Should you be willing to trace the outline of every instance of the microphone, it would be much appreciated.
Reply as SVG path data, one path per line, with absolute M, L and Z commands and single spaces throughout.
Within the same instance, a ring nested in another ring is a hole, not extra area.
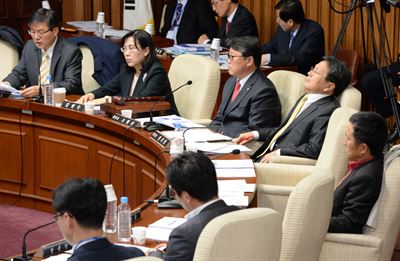
M 150 111 L 150 117 L 149 122 L 146 122 L 145 125 L 145 129 L 148 131 L 152 131 L 159 130 L 164 128 L 163 125 L 156 123 L 153 120 L 153 113 L 155 106 L 156 105 L 160 102 L 164 100 L 171 95 L 180 89 L 188 85 L 191 85 L 193 81 L 189 80 L 188 81 L 166 95 L 161 97 L 159 100 L 154 103 Z
M 157 207 L 163 209 L 181 209 L 182 207 L 180 203 L 175 199 L 171 196 L 171 186 L 169 185 L 167 185 L 165 192 L 165 196 L 161 196 L 158 200 L 158 204 Z
M 28 257 L 27 254 L 26 239 L 27 235 L 34 231 L 38 230 L 39 229 L 50 225 L 55 223 L 56 222 L 54 219 L 54 221 L 47 223 L 43 225 L 38 226 L 29 230 L 24 234 L 22 244 L 22 256 L 20 257 L 15 258 L 12 260 L 21 261 L 32 260 L 32 258 Z

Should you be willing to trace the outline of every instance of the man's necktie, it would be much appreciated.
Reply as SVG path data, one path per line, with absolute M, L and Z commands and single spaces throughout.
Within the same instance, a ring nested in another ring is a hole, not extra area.
M 233 93 L 231 98 L 231 102 L 232 102 L 236 99 L 239 94 L 241 85 L 240 84 L 239 80 L 237 80 L 235 85 Z
M 226 22 L 225 31 L 225 35 L 227 35 L 230 27 L 230 23 L 228 19 Z
M 50 58 L 47 52 L 48 51 L 44 51 L 42 55 L 42 59 L 40 67 L 40 82 L 41 84 L 45 83 L 46 77 L 50 72 Z
M 294 35 L 293 32 L 290 32 L 289 39 L 289 50 L 291 47 L 292 43 L 294 39 Z
M 177 7 L 175 13 L 175 20 L 174 18 L 172 26 L 175 27 L 179 25 L 180 19 L 182 12 L 182 8 L 183 6 L 181 2 L 180 1 L 177 5 Z
M 268 146 L 257 158 L 257 159 L 261 157 L 267 153 L 272 145 L 273 144 L 277 141 L 277 140 L 282 134 L 290 125 L 298 115 L 302 108 L 306 102 L 308 98 L 308 97 L 306 94 L 299 102 L 293 112 L 285 125 L 279 129 L 273 137 L 270 142 Z

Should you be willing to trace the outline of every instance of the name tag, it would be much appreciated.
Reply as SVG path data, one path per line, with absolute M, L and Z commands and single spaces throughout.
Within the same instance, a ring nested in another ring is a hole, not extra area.
M 159 144 L 164 147 L 168 145 L 170 142 L 170 140 L 159 131 L 156 131 L 151 134 L 151 138 L 152 138 Z
M 139 128 L 140 126 L 140 122 L 130 118 L 123 117 L 123 116 L 118 114 L 114 114 L 112 117 L 112 121 L 113 120 L 128 126 L 132 128 Z
M 83 112 L 85 108 L 85 106 L 81 104 L 68 101 L 64 101 L 61 106 L 63 108 L 64 108 L 77 111 Z

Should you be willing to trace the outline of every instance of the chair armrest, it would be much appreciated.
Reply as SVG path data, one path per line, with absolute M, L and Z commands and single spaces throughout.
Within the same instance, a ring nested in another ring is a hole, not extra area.
M 284 216 L 288 199 L 291 193 L 295 187 L 289 186 L 280 186 L 272 185 L 259 184 L 257 187 L 257 207 L 266 207 L 271 208 L 277 211 Z
M 294 186 L 301 180 L 305 177 L 311 174 L 315 167 L 314 166 L 298 165 L 286 164 L 264 163 L 254 163 L 255 168 L 257 180 L 257 184 L 279 185 L 282 186 Z
M 317 161 L 318 160 L 307 158 L 298 157 L 292 156 L 287 156 L 281 155 L 283 156 L 272 156 L 270 160 L 272 164 L 273 163 L 282 163 L 287 164 L 304 165 L 308 165 L 315 166 Z
M 324 242 L 328 242 L 333 243 L 350 245 L 361 246 L 365 247 L 380 248 L 382 245 L 382 239 L 378 237 L 369 235 L 360 234 L 356 234 L 334 233 L 327 233 L 326 237 Z

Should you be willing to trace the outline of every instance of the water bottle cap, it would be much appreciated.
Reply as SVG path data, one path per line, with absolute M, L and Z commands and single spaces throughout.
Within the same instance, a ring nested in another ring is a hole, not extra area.
M 49 74 L 47 75 L 46 76 L 46 81 L 47 79 L 50 83 L 51 79 L 51 75 Z
M 182 128 L 182 125 L 180 121 L 176 122 L 175 121 L 174 126 L 177 130 L 178 129 Z
M 121 196 L 121 203 L 128 203 L 128 197 L 123 196 L 122 198 Z

